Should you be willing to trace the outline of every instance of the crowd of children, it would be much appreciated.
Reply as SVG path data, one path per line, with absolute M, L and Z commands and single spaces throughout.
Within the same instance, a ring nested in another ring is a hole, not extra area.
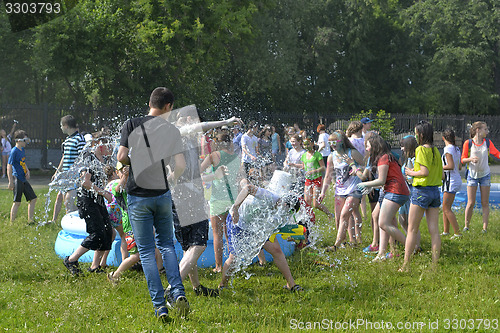
M 175 233 L 182 245 L 185 257 L 180 265 L 180 282 L 189 275 L 196 295 L 215 296 L 226 287 L 237 258 L 241 240 L 255 232 L 248 227 L 257 218 L 250 213 L 255 205 L 267 205 L 270 211 L 281 212 L 280 218 L 285 219 L 303 206 L 313 216 L 312 207 L 324 212 L 337 232 L 335 242 L 324 250 L 334 252 L 345 246 L 358 246 L 363 243 L 362 223 L 365 216 L 367 196 L 371 210 L 372 242 L 362 251 L 377 253 L 374 262 L 390 259 L 397 255 L 395 242 L 404 247 L 404 260 L 400 271 L 409 271 L 413 253 L 421 251 L 419 226 L 424 214 L 431 238 L 432 264 L 437 265 L 441 249 L 441 238 L 450 235 L 450 225 L 454 233 L 449 239 L 458 239 L 469 230 L 478 185 L 481 193 L 483 232 L 488 232 L 490 175 L 488 154 L 500 158 L 500 153 L 487 137 L 489 127 L 483 122 L 475 122 L 470 129 L 470 139 L 464 140 L 462 153 L 457 145 L 454 131 L 448 128 L 441 134 L 445 145 L 442 155 L 434 144 L 435 133 L 431 123 L 422 121 L 415 125 L 414 135 L 403 136 L 400 143 L 402 156 L 396 155 L 381 135 L 370 129 L 372 119 L 351 122 L 346 132 L 336 128 L 329 132 L 323 123 L 316 128 L 318 136 L 299 129 L 297 124 L 286 129 L 283 140 L 272 126 L 249 122 L 244 133 L 242 122 L 236 118 L 218 122 L 193 122 L 194 116 L 185 110 L 178 114 L 175 125 L 184 145 L 178 149 L 184 161 L 178 160 L 169 169 L 180 188 L 203 188 L 201 195 L 190 196 L 193 205 L 203 207 L 208 199 L 209 217 L 188 226 L 181 225 L 175 204 L 180 199 L 174 199 L 173 214 Z M 130 168 L 109 157 L 114 151 L 93 148 L 83 150 L 86 159 L 95 160 L 99 168 L 83 168 L 79 170 L 81 178 L 76 197 L 80 216 L 85 219 L 89 235 L 75 252 L 64 259 L 64 264 L 73 275 L 82 274 L 77 261 L 87 250 L 96 250 L 89 272 L 103 272 L 115 233 L 120 233 L 122 262 L 118 269 L 106 276 L 115 286 L 123 273 L 144 258 L 134 236 L 128 211 L 126 187 Z M 32 222 L 36 196 L 28 181 L 30 176 L 24 149 L 29 140 L 25 131 L 14 131 L 8 135 L 2 129 L 2 158 L 9 155 L 3 175 L 8 175 L 10 189 L 14 191 L 14 202 L 11 211 L 11 221 L 15 220 L 23 193 L 29 203 L 28 219 Z M 196 262 L 205 249 L 209 220 L 213 230 L 215 266 L 214 272 L 223 272 L 218 289 L 210 289 L 201 285 L 198 279 Z M 83 145 L 73 117 L 61 119 L 61 127 L 68 136 L 59 168 L 71 166 Z M 301 291 L 301 287 L 295 283 L 279 245 L 264 239 L 254 247 L 268 250 L 287 282 L 285 288 L 291 291 Z M 460 173 L 463 163 L 467 166 L 467 204 L 465 212 L 465 228 L 461 229 L 452 208 L 455 197 L 462 184 Z M 289 195 L 278 195 L 265 189 L 275 170 L 281 168 L 295 178 Z M 229 259 L 223 264 L 223 237 L 229 242 Z M 157 270 L 162 270 L 164 256 L 155 248 Z M 333 214 L 325 200 L 334 186 Z M 441 234 L 438 223 L 440 206 L 443 213 L 443 230 Z M 159 318 L 167 312 L 160 303 L 156 308 Z M 174 169 L 182 163 L 183 177 Z M 15 140 L 15 147 L 9 147 L 9 136 Z M 185 298 L 183 290 L 179 288 L 177 296 Z M 234 126 L 232 136 L 227 125 Z M 282 150 L 286 154 L 281 164 Z M 301 242 L 299 248 L 303 248 L 307 243 Z M 98 148 L 99 138 L 94 138 Z M 209 130 L 214 137 L 206 135 Z

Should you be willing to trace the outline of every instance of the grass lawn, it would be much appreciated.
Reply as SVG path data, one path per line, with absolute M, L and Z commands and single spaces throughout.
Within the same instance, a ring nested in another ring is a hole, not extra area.
M 54 225 L 38 227 L 27 225 L 27 205 L 24 201 L 19 211 L 20 215 L 13 225 L 8 225 L 12 191 L 0 190 L 0 224 L 2 232 L 0 244 L 0 327 L 2 331 L 25 332 L 158 332 L 164 331 L 185 332 L 251 332 L 290 331 L 301 328 L 309 328 L 313 331 L 338 328 L 344 331 L 373 331 L 378 328 L 394 327 L 394 331 L 448 331 L 463 328 L 484 331 L 498 330 L 500 317 L 500 241 L 500 210 L 491 210 L 489 232 L 481 235 L 481 214 L 475 211 L 470 233 L 455 242 L 443 237 L 440 264 L 437 272 L 430 271 L 430 240 L 425 221 L 421 225 L 423 254 L 413 258 L 411 273 L 402 274 L 397 272 L 403 257 L 375 264 L 359 249 L 343 249 L 327 255 L 311 248 L 293 254 L 288 260 L 295 280 L 306 289 L 297 295 L 283 290 L 284 280 L 274 264 L 263 268 L 252 266 L 247 270 L 252 276 L 247 279 L 245 274 L 239 274 L 233 279 L 232 286 L 219 298 L 196 297 L 188 280 L 185 285 L 192 310 L 188 320 L 173 317 L 173 322 L 166 324 L 160 323 L 154 318 L 150 299 L 143 274 L 130 271 L 125 273 L 118 287 L 111 287 L 104 274 L 72 277 L 54 252 L 54 244 L 60 228 Z M 335 230 L 330 229 L 323 213 L 318 213 L 319 223 L 324 235 L 319 247 L 333 244 Z M 200 269 L 200 280 L 207 287 L 216 287 L 221 279 L 209 269 Z M 45 189 L 38 189 L 37 218 L 42 218 Z M 365 246 L 371 239 L 370 225 L 366 221 L 363 226 Z M 463 211 L 457 215 L 459 224 L 463 226 Z M 333 265 L 333 267 L 315 264 L 315 260 Z M 82 264 L 84 270 L 90 264 Z

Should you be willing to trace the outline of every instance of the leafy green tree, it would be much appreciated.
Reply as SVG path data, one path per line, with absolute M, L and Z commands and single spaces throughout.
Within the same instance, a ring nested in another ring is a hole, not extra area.
M 427 96 L 426 105 L 426 110 L 433 113 L 485 114 L 498 112 L 500 105 L 500 24 L 500 12 L 498 2 L 487 0 L 430 0 L 416 2 L 404 12 L 406 24 L 411 30 L 413 37 L 420 41 L 419 49 L 415 50 L 425 58 L 424 73 L 425 88 L 422 92 Z
M 12 32 L 8 17 L 3 9 L 3 5 L 0 5 L 1 10 L 0 15 L 0 103 L 9 103 L 21 101 L 28 95 L 33 94 L 33 87 L 34 74 L 28 63 L 29 57 L 28 47 L 24 41 L 30 39 L 31 35 L 31 31 Z
M 225 78 L 230 77 L 231 86 L 219 85 L 223 89 L 220 95 L 226 100 L 228 96 L 244 96 L 245 104 L 256 108 L 298 114 L 317 112 L 323 113 L 350 112 L 364 108 L 380 107 L 394 109 L 401 113 L 420 104 L 419 94 L 410 83 L 418 71 L 418 64 L 411 52 L 411 41 L 398 18 L 401 6 L 396 0 L 388 3 L 381 1 L 328 1 L 314 0 L 298 1 L 284 0 L 255 16 L 254 25 L 258 33 L 250 48 L 238 48 L 233 54 L 233 62 L 226 72 Z

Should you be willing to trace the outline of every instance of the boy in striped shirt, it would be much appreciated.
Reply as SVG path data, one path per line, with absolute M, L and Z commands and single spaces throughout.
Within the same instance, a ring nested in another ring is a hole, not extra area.
M 60 124 L 62 132 L 68 135 L 62 145 L 63 154 L 58 167 L 52 178 L 53 181 L 55 177 L 59 172 L 63 172 L 69 170 L 82 150 L 86 143 L 84 138 L 78 131 L 76 119 L 72 115 L 68 115 L 61 118 Z M 70 189 L 65 192 L 59 191 L 55 202 L 52 222 L 55 222 L 61 209 L 63 201 L 65 206 L 66 213 L 77 210 L 75 203 L 76 193 L 76 189 Z

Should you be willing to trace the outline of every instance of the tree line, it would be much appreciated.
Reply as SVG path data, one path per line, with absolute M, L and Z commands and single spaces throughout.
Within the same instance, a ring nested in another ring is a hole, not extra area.
M 498 114 L 500 106 L 500 5 L 496 0 L 238 0 L 95 0 L 61 1 L 66 12 L 30 29 L 12 29 L 13 16 L 1 10 L 0 18 L 0 104 L 26 103 L 107 107 L 120 106 L 135 107 L 146 106 L 150 91 L 157 86 L 168 86 L 175 92 L 178 105 L 195 104 L 201 109 L 234 112 L 271 112 L 301 114 L 320 112 L 324 114 L 345 113 L 383 109 L 390 113 L 433 114 Z

